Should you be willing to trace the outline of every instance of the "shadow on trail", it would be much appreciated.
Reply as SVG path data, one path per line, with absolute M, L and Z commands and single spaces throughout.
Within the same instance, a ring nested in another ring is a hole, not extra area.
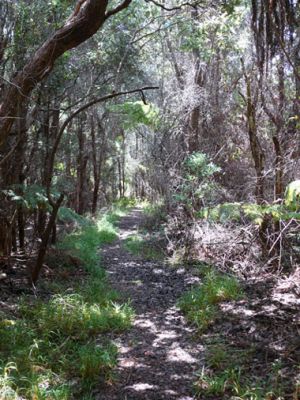
M 136 317 L 132 329 L 116 341 L 120 351 L 117 373 L 117 382 L 110 387 L 106 387 L 103 392 L 97 394 L 95 398 L 101 400 L 115 400 L 119 399 L 138 400 L 151 399 L 156 400 L 169 399 L 186 400 L 193 399 L 193 381 L 195 381 L 195 372 L 201 368 L 203 355 L 203 347 L 193 339 L 195 332 L 187 324 L 176 306 L 177 299 L 198 279 L 188 274 L 184 268 L 176 269 L 166 265 L 160 261 L 147 261 L 142 258 L 130 254 L 124 248 L 124 241 L 130 235 L 135 233 L 142 221 L 143 217 L 141 210 L 135 208 L 129 215 L 121 220 L 119 224 L 120 233 L 118 241 L 106 247 L 102 253 L 103 264 L 109 276 L 112 285 L 126 297 L 130 298 L 136 313 Z

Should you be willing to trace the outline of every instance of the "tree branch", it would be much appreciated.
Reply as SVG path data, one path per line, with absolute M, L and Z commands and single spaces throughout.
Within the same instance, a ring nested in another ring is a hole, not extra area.
M 50 190 L 51 183 L 54 165 L 55 157 L 56 153 L 64 131 L 71 121 L 74 118 L 80 113 L 92 106 L 98 103 L 121 96 L 136 93 L 140 93 L 142 97 L 143 102 L 145 103 L 144 91 L 151 90 L 155 90 L 160 88 L 156 86 L 148 86 L 144 87 L 127 91 L 115 92 L 104 96 L 99 98 L 94 99 L 80 107 L 75 111 L 65 120 L 60 129 L 54 143 L 51 153 L 49 161 L 48 172 L 47 176 L 48 176 L 49 181 L 47 184 L 47 194 L 49 199 L 51 199 Z
M 200 5 L 201 1 L 198 1 L 194 3 L 187 2 L 183 3 L 178 6 L 172 7 L 168 7 L 162 4 L 155 0 L 144 0 L 148 3 L 152 3 L 157 6 L 163 9 L 164 10 L 169 11 L 180 10 L 184 7 L 186 6 L 191 7 L 195 9 Z
M 113 9 L 107 12 L 105 16 L 106 19 L 119 12 L 128 7 L 132 1 L 133 0 L 124 0 L 120 5 Z

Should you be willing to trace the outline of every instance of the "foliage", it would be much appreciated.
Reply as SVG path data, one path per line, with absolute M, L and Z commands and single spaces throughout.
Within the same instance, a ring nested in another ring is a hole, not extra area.
M 284 398 L 284 393 L 291 393 L 291 382 L 288 382 L 284 376 L 286 369 L 280 358 L 271 363 L 267 361 L 265 367 L 259 366 L 263 373 L 262 378 L 259 371 L 257 375 L 252 371 L 256 369 L 257 362 L 262 363 L 258 357 L 256 345 L 246 347 L 226 338 L 221 332 L 219 335 L 208 338 L 205 342 L 207 348 L 206 357 L 206 366 L 197 374 L 198 378 L 195 384 L 195 389 L 199 398 L 211 399 L 215 399 L 216 396 L 224 398 L 236 398 L 242 400 L 270 400 L 268 399 L 280 400 Z M 293 396 L 296 396 L 296 387 Z
M 125 130 L 129 130 L 135 128 L 137 125 L 142 124 L 146 126 L 155 127 L 158 121 L 159 116 L 159 112 L 156 106 L 152 104 L 145 104 L 141 101 L 137 101 L 133 102 L 126 102 L 119 105 L 115 105 L 110 107 L 111 111 L 120 113 L 123 117 L 123 121 L 122 123 Z
M 195 388 L 198 395 L 202 395 L 207 396 L 204 398 L 213 399 L 217 396 L 234 396 L 229 398 L 235 398 L 241 400 L 268 400 L 270 399 L 279 400 L 283 399 L 282 394 L 286 389 L 283 382 L 281 382 L 280 376 L 274 372 L 268 375 L 263 379 L 250 379 L 245 373 L 243 367 L 232 366 L 226 369 L 219 369 L 218 373 L 205 372 L 203 369 L 199 374 L 198 379 L 195 384 Z
M 98 246 L 111 242 L 117 238 L 117 231 L 114 224 L 122 214 L 122 211 L 118 208 L 116 208 L 99 216 L 95 221 L 86 219 L 84 225 L 78 227 L 70 234 L 64 237 L 64 239 L 58 244 L 58 248 L 66 250 L 72 250 L 72 255 L 83 261 L 87 269 L 94 271 L 97 265 L 98 256 L 97 251 Z
M 13 185 L 10 189 L 2 191 L 11 201 L 24 207 L 29 210 L 39 209 L 37 208 L 48 209 L 49 207 L 49 202 L 47 197 L 45 188 L 36 184 L 31 185 Z M 57 192 L 52 192 L 52 195 L 57 196 Z
M 114 202 L 113 207 L 114 210 L 118 209 L 121 210 L 126 211 L 131 208 L 137 205 L 137 200 L 133 197 L 124 197 Z
M 34 307 L 23 306 L 20 310 L 24 316 L 27 316 L 33 320 L 38 331 L 42 332 L 48 332 L 52 335 L 56 336 L 66 335 L 78 340 L 85 340 L 89 337 L 98 333 L 105 332 L 127 328 L 130 321 L 130 310 L 127 305 L 121 306 L 110 302 L 110 293 L 106 291 L 107 299 L 101 298 L 103 304 L 86 302 L 81 294 L 76 293 L 72 294 L 56 295 L 47 303 L 37 303 Z M 83 291 L 88 290 L 91 294 L 90 288 L 83 288 Z
M 229 0 L 218 2 L 195 2 L 181 6 L 174 0 L 169 0 L 164 6 L 174 8 L 173 12 L 163 11 L 153 1 L 131 2 L 129 8 L 108 18 L 101 31 L 77 50 L 64 53 L 55 63 L 55 70 L 39 75 L 48 78 L 26 95 L 28 101 L 25 108 L 15 105 L 16 112 L 6 113 L 14 122 L 9 139 L 1 151 L 0 208 L 0 242 L 0 254 L 23 251 L 28 254 L 38 246 L 37 234 L 41 234 L 45 215 L 51 209 L 44 186 L 48 179 L 48 165 L 59 127 L 77 108 L 102 94 L 125 91 L 149 84 L 158 85 L 160 90 L 151 92 L 148 105 L 132 97 L 99 104 L 78 114 L 67 127 L 55 155 L 51 194 L 56 199 L 60 188 L 68 194 L 67 205 L 59 210 L 59 228 L 74 226 L 75 230 L 58 246 L 66 256 L 58 275 L 73 256 L 90 272 L 86 284 L 57 285 L 56 294 L 44 302 L 33 301 L 19 309 L 25 315 L 12 319 L 10 341 L 17 340 L 16 351 L 32 347 L 33 356 L 44 343 L 44 328 L 54 350 L 58 345 L 66 354 L 66 368 L 61 372 L 36 359 L 29 369 L 30 355 L 26 353 L 20 362 L 10 363 L 10 356 L 2 362 L 1 386 L 13 392 L 1 396 L 40 398 L 67 398 L 72 396 L 67 368 L 79 379 L 100 370 L 106 354 L 113 359 L 106 365 L 113 365 L 114 351 L 105 346 L 98 349 L 93 342 L 81 353 L 74 343 L 74 338 L 116 328 L 126 322 L 127 305 L 117 306 L 118 295 L 108 287 L 104 272 L 97 267 L 97 248 L 102 243 L 110 243 L 118 234 L 114 224 L 135 202 L 122 198 L 109 214 L 104 212 L 95 219 L 80 216 L 73 211 L 85 212 L 109 204 L 126 193 L 140 198 L 163 199 L 173 214 L 167 217 L 163 208 L 148 205 L 144 227 L 149 233 L 128 237 L 124 247 L 135 254 L 144 253 L 148 258 L 158 257 L 150 237 L 151 227 L 164 228 L 170 242 L 169 249 L 185 257 L 197 255 L 190 243 L 200 243 L 197 217 L 229 224 L 228 231 L 235 224 L 252 223 L 260 227 L 266 221 L 265 236 L 270 237 L 270 254 L 277 251 L 296 264 L 290 252 L 292 247 L 299 256 L 299 182 L 297 177 L 299 166 L 297 135 L 299 127 L 298 38 L 296 34 L 299 24 L 298 2 L 294 0 L 272 2 L 272 7 L 266 7 L 266 0 Z M 42 43 L 59 28 L 74 9 L 75 1 L 65 0 L 14 1 L 4 0 L 0 2 L 0 52 L 1 102 L 8 90 L 18 84 L 17 73 L 24 69 Z M 186 300 L 187 313 L 194 315 L 201 327 L 210 324 L 218 314 L 217 302 L 204 293 L 209 282 L 205 281 L 201 290 L 196 288 Z M 253 204 L 257 174 L 253 151 L 260 148 L 263 165 L 264 205 Z M 229 386 L 239 378 L 237 369 L 225 365 L 217 378 L 216 387 Z M 249 141 L 247 112 L 252 108 L 258 142 Z M 284 204 L 273 204 L 274 192 L 279 199 L 283 182 L 291 182 L 286 191 Z M 75 371 L 68 357 L 86 366 L 81 370 Z M 247 104 L 247 85 L 253 95 L 253 105 Z M 240 397 L 256 398 L 249 385 L 249 394 L 237 392 Z M 18 99 L 11 96 L 8 103 L 1 104 L 3 111 Z M 95 359 L 84 359 L 83 352 L 99 354 Z M 25 376 L 24 389 L 19 396 L 20 376 Z M 56 347 L 52 331 L 63 339 Z M 115 0 L 108 3 L 110 10 L 122 2 Z M 256 234 L 250 241 L 257 250 Z M 51 350 L 40 351 L 51 359 Z M 223 364 L 221 350 L 217 362 Z M 96 188 L 100 196 L 94 202 Z M 264 237 L 263 229 L 254 229 Z M 64 336 L 64 331 L 69 331 L 70 338 Z M 246 246 L 239 240 L 238 247 Z
M 111 344 L 104 349 L 100 346 L 95 344 L 88 344 L 81 347 L 79 351 L 80 367 L 80 372 L 83 380 L 87 380 L 89 382 L 97 381 L 99 379 L 99 375 L 102 375 L 108 371 L 113 369 L 116 365 L 117 355 L 117 349 L 115 345 Z
M 164 258 L 164 253 L 163 255 L 162 251 L 155 247 L 154 246 L 150 239 L 145 238 L 140 235 L 136 234 L 137 235 L 132 235 L 127 238 L 126 238 L 124 246 L 126 250 L 135 255 L 143 257 L 145 259 L 154 260 L 158 260 Z
M 290 211 L 290 207 L 278 204 L 269 204 L 261 205 L 254 203 L 240 203 L 236 202 L 234 203 L 227 203 L 219 204 L 214 207 L 203 207 L 197 214 L 198 218 L 202 218 L 217 222 L 240 222 L 245 218 L 258 225 L 261 225 L 264 215 L 271 215 L 274 221 L 295 219 L 300 220 L 300 214 L 296 212 Z
M 193 211 L 199 208 L 199 201 L 210 200 L 217 188 L 216 182 L 214 180 L 214 174 L 222 170 L 212 162 L 206 154 L 197 152 L 186 157 L 184 164 L 184 169 L 183 182 L 179 186 L 177 192 L 174 197 L 175 201 L 185 204 L 189 209 Z
M 84 283 L 73 284 L 73 290 L 61 284 L 60 292 L 52 296 L 48 300 L 24 298 L 17 311 L 17 317 L 9 317 L 1 316 L 0 327 L 0 350 L 1 354 L 0 365 L 0 388 L 1 398 L 8 399 L 21 398 L 42 400 L 47 399 L 67 400 L 71 399 L 75 391 L 85 393 L 101 378 L 111 380 L 111 372 L 116 364 L 117 349 L 110 341 L 103 341 L 99 345 L 99 334 L 106 332 L 120 332 L 130 327 L 133 315 L 131 307 L 127 304 L 117 304 L 118 294 L 109 287 L 104 273 L 97 264 L 97 250 L 99 245 L 113 240 L 116 236 L 116 231 L 110 220 L 114 218 L 114 212 L 102 215 L 97 221 L 83 224 L 72 233 L 66 236 L 61 246 L 80 257 L 89 274 Z M 76 384 L 70 384 L 76 377 Z
M 195 324 L 198 330 L 201 332 L 205 331 L 214 321 L 218 314 L 218 309 L 217 304 L 224 301 L 235 300 L 241 298 L 242 292 L 238 281 L 233 277 L 220 274 L 212 270 L 205 273 L 205 277 L 201 286 L 193 288 L 182 296 L 178 304 L 180 308 L 186 315 L 188 320 Z
M 58 221 L 65 222 L 76 223 L 80 225 L 88 224 L 89 223 L 88 219 L 78 214 L 73 210 L 71 208 L 65 207 L 60 207 L 59 211 L 58 212 Z
M 167 220 L 167 215 L 164 203 L 160 202 L 153 204 L 146 202 L 143 205 L 143 213 L 145 218 L 142 224 L 142 227 L 148 231 L 160 231 L 164 228 L 163 227 Z
M 184 164 L 186 168 L 187 174 L 187 178 L 193 181 L 196 177 L 202 179 L 207 178 L 213 176 L 216 172 L 220 172 L 221 169 L 212 162 L 211 162 L 206 154 L 202 153 L 196 152 L 187 157 Z
M 290 183 L 287 187 L 285 193 L 285 204 L 287 208 L 293 211 L 299 211 L 300 209 L 300 180 L 296 180 L 296 181 Z

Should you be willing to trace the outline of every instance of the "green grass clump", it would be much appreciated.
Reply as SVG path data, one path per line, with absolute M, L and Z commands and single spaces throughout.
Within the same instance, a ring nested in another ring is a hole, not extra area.
M 90 389 L 101 379 L 110 380 L 117 361 L 117 348 L 108 340 L 99 346 L 99 340 L 106 332 L 121 332 L 130 327 L 134 312 L 128 304 L 118 304 L 119 294 L 109 286 L 104 272 L 98 265 L 98 249 L 101 244 L 111 242 L 116 236 L 116 229 L 113 223 L 117 218 L 117 213 L 111 212 L 76 228 L 74 232 L 66 236 L 60 244 L 60 248 L 64 249 L 81 260 L 88 273 L 82 282 L 73 282 L 69 288 L 60 281 L 56 286 L 55 294 L 45 300 L 26 297 L 22 299 L 13 317 L 1 313 L 0 318 L 0 399 L 7 400 L 15 399 L 46 400 L 70 400 L 74 398 L 88 398 Z
M 144 239 L 142 236 L 138 235 L 130 235 L 125 241 L 124 246 L 126 250 L 133 254 L 138 256 L 142 256 L 144 259 L 155 260 L 159 260 L 164 258 L 164 256 L 162 252 L 155 248 L 151 245 L 151 241 Z
M 205 276 L 202 285 L 194 288 L 182 296 L 178 303 L 180 308 L 186 315 L 189 321 L 190 321 L 196 325 L 199 331 L 205 331 L 215 320 L 218 314 L 218 309 L 217 304 L 223 301 L 236 300 L 242 296 L 242 292 L 238 282 L 235 278 L 228 276 L 222 275 L 213 271 L 208 271 Z
M 98 379 L 102 376 L 108 379 L 110 373 L 116 362 L 117 353 L 115 347 L 110 343 L 100 347 L 96 345 L 96 338 L 99 334 L 107 332 L 120 332 L 130 327 L 132 319 L 132 309 L 126 304 L 120 305 L 107 300 L 101 299 L 102 304 L 87 302 L 84 295 L 74 294 L 57 295 L 52 297 L 49 302 L 37 302 L 33 304 L 23 304 L 20 308 L 21 318 L 14 320 L 2 320 L 0 326 L 0 334 L 1 338 L 0 347 L 1 354 L 0 367 L 0 392 L 3 399 L 10 398 L 8 394 L 4 398 L 4 393 L 16 393 L 30 399 L 70 399 L 71 387 L 67 391 L 69 378 L 81 375 L 83 385 L 96 381 L 96 376 L 98 372 Z M 47 384 L 51 388 L 52 392 L 46 396 L 43 387 Z M 87 348 L 86 341 L 92 341 Z M 53 389 L 58 394 L 54 398 Z M 7 367 L 13 363 L 14 367 Z
M 42 302 L 33 306 L 29 305 L 23 306 L 22 310 L 22 314 L 33 320 L 37 328 L 42 334 L 46 332 L 59 336 L 63 335 L 70 336 L 74 338 L 84 340 L 92 335 L 109 331 L 121 331 L 129 327 L 132 314 L 129 306 L 125 304 L 121 306 L 111 303 L 104 305 L 100 305 L 97 303 L 89 303 L 84 301 L 84 297 L 77 292 L 72 294 L 58 295 L 53 296 L 51 300 L 46 303 Z
M 80 372 L 82 379 L 88 382 L 92 382 L 100 378 L 98 377 L 107 374 L 106 378 L 109 379 L 110 375 L 110 371 L 116 366 L 117 356 L 117 347 L 112 344 L 109 345 L 104 348 L 101 346 L 91 343 L 81 347 L 79 350 Z
M 81 260 L 87 270 L 96 274 L 98 269 L 97 265 L 99 256 L 98 253 L 98 247 L 104 244 L 111 243 L 117 238 L 117 229 L 114 224 L 118 218 L 116 212 L 109 212 L 97 218 L 96 221 L 91 220 L 88 224 L 78 227 L 70 234 L 65 236 L 58 247 L 63 250 L 69 251 L 74 256 Z
M 132 197 L 124 197 L 118 200 L 113 204 L 113 208 L 117 208 L 122 209 L 127 211 L 129 209 L 136 206 L 138 204 L 137 199 L 136 199 Z
M 261 366 L 261 360 L 257 360 L 257 350 L 255 345 L 247 347 L 240 348 L 239 345 L 218 336 L 206 341 L 207 348 L 206 357 L 206 367 L 201 370 L 198 374 L 198 378 L 195 384 L 195 389 L 200 399 L 212 399 L 219 398 L 247 400 L 281 400 L 285 399 L 287 394 L 292 392 L 294 384 L 285 375 L 288 369 L 284 363 L 279 359 L 272 363 L 266 362 L 265 366 Z M 260 364 L 258 366 L 257 377 L 254 371 L 257 362 Z M 295 393 L 297 393 L 297 387 L 295 386 Z M 295 394 L 293 398 L 297 398 Z
M 291 388 L 285 387 L 284 383 L 278 380 L 278 376 L 270 374 L 266 375 L 263 379 L 259 378 L 254 378 L 250 379 L 247 375 L 243 367 L 236 366 L 224 370 L 220 370 L 216 373 L 206 372 L 202 370 L 195 384 L 195 388 L 197 395 L 201 398 L 214 400 L 217 396 L 223 398 L 232 398 L 242 400 L 282 400 L 286 398 L 284 393 L 288 393 Z M 277 380 L 276 384 L 273 380 Z

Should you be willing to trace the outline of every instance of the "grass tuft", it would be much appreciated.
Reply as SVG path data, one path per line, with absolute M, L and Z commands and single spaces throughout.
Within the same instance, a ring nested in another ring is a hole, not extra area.
M 109 332 L 121 332 L 130 327 L 134 313 L 129 304 L 118 304 L 119 295 L 109 287 L 104 271 L 98 266 L 98 249 L 102 244 L 112 242 L 118 234 L 113 222 L 119 218 L 119 211 L 113 211 L 100 217 L 95 221 L 90 220 L 76 227 L 74 232 L 66 236 L 60 244 L 60 249 L 79 259 L 87 271 L 84 282 L 73 282 L 71 288 L 60 281 L 55 287 L 55 293 L 46 300 L 24 297 L 19 305 L 14 318 L 0 314 L 0 399 L 69 400 L 73 398 L 75 393 L 80 393 L 80 398 L 89 398 L 89 392 L 94 384 L 101 379 L 111 379 L 113 369 L 117 361 L 117 348 L 109 341 L 99 345 L 99 335 Z
M 216 337 L 212 343 L 207 343 L 206 366 L 198 374 L 198 378 L 195 384 L 195 389 L 199 398 L 213 400 L 219 398 L 246 400 L 282 400 L 286 398 L 285 395 L 292 392 L 291 384 L 284 375 L 287 371 L 285 366 L 280 360 L 276 360 L 273 364 L 268 363 L 265 367 L 263 376 L 252 374 L 257 360 L 257 350 L 255 346 L 247 348 L 241 348 L 233 343 L 219 337 Z M 294 394 L 293 398 L 297 399 Z M 297 389 L 295 387 L 295 394 Z
M 188 320 L 195 324 L 198 330 L 202 332 L 206 330 L 214 321 L 218 314 L 218 309 L 217 304 L 223 301 L 234 300 L 241 298 L 242 292 L 238 282 L 235 278 L 228 276 L 222 275 L 211 270 L 205 274 L 202 286 L 193 288 L 189 292 L 185 293 L 179 301 L 178 304 L 180 308 L 186 315 Z
M 110 379 L 112 369 L 116 366 L 117 360 L 117 348 L 114 344 L 110 344 L 104 347 L 95 344 L 95 343 L 91 343 L 80 347 L 79 352 L 79 357 L 80 373 L 83 380 L 87 382 L 92 383 L 99 379 L 99 376 L 105 376 L 106 380 Z
M 137 235 L 132 235 L 128 237 L 125 241 L 124 246 L 126 250 L 133 254 L 138 256 L 142 256 L 144 259 L 155 260 L 160 260 L 164 258 L 164 255 L 162 251 L 157 248 L 155 248 L 151 242 L 151 240 L 148 240 L 139 235 L 135 234 Z

